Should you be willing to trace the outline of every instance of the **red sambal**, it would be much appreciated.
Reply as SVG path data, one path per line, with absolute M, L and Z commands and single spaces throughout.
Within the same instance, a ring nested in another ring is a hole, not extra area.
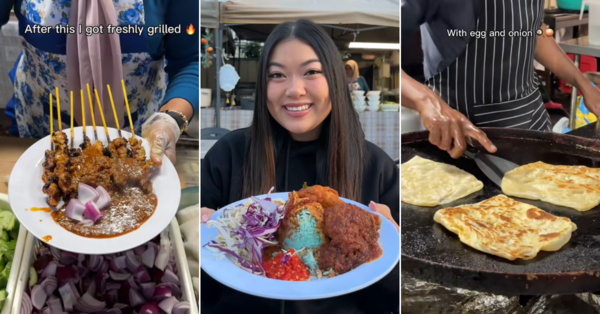
M 282 261 L 285 255 L 284 252 L 281 252 L 273 258 L 264 260 L 262 265 L 266 272 L 267 278 L 291 281 L 307 281 L 310 277 L 310 272 L 308 268 L 300 259 L 293 249 L 289 249 L 287 253 L 293 256 L 283 264 Z

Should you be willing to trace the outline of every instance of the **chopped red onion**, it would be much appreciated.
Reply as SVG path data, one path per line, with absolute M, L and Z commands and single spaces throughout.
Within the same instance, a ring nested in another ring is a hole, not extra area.
M 137 280 L 138 283 L 142 283 L 149 282 L 151 279 L 146 269 L 143 265 L 140 265 L 136 271 L 135 271 L 134 275 Z
M 125 253 L 126 258 L 126 262 L 127 268 L 131 273 L 135 272 L 137 268 L 141 265 L 141 259 L 138 255 L 137 257 L 132 250 L 130 250 Z
M 124 256 L 120 256 L 115 258 L 110 262 L 110 267 L 113 271 L 118 272 L 126 268 L 126 257 Z
M 94 188 L 86 184 L 80 183 L 78 185 L 78 195 L 77 199 L 82 203 L 85 204 L 90 201 L 95 202 L 98 200 L 99 194 Z
M 142 306 L 140 310 L 140 314 L 160 314 L 160 310 L 159 307 L 156 302 L 148 302 Z
M 33 305 L 33 307 L 39 310 L 41 310 L 45 303 L 48 296 L 41 285 L 36 285 L 32 288 L 31 295 L 31 301 Z
M 75 307 L 76 310 L 85 313 L 94 313 L 98 312 L 102 310 L 106 307 L 106 303 L 98 300 L 88 293 L 85 293 L 78 301 Z
M 118 273 L 111 270 L 109 270 L 109 274 L 112 279 L 116 281 L 124 281 L 128 279 L 131 275 L 130 273 Z
M 96 203 L 99 209 L 102 210 L 106 208 L 110 205 L 111 201 L 111 198 L 109 194 L 103 187 L 99 186 L 96 189 L 96 190 L 98 194 L 99 195 L 97 201 L 96 199 Z
M 156 249 L 152 247 L 149 245 L 145 251 L 141 254 L 142 263 L 147 267 L 150 268 L 154 267 L 154 264 L 156 256 Z
M 65 311 L 72 311 L 74 306 L 76 303 L 78 298 L 75 291 L 72 288 L 71 284 L 66 284 L 64 285 L 58 289 L 62 299 L 63 304 Z
M 171 297 L 165 299 L 159 303 L 159 308 L 165 312 L 169 314 L 170 314 L 173 307 L 179 302 L 175 297 L 171 296 Z
M 154 292 L 153 297 L 154 300 L 161 301 L 167 298 L 172 296 L 171 288 L 167 286 L 159 286 L 161 285 L 157 286 Z
M 141 255 L 146 249 L 147 248 L 143 245 L 142 245 L 140 246 L 139 246 L 133 249 L 134 253 L 137 255 Z
M 136 283 L 135 278 L 132 276 L 128 278 L 127 283 L 128 283 L 130 288 L 134 289 L 139 291 L 140 290 L 140 286 Z
M 142 292 L 143 297 L 148 300 L 153 298 L 154 292 L 156 288 L 156 283 L 154 282 L 148 282 L 140 284 L 140 285 Z
M 54 261 L 50 261 L 44 269 L 41 276 L 43 278 L 55 276 L 56 274 L 58 264 Z
M 85 203 L 83 203 L 77 199 L 71 199 L 69 202 L 65 211 L 65 215 L 70 218 L 79 221 L 83 220 L 83 214 L 86 208 L 84 204 Z
M 130 289 L 129 292 L 129 302 L 132 307 L 136 307 L 140 305 L 144 304 L 145 301 L 143 297 L 138 291 L 134 289 Z
M 171 312 L 171 314 L 188 314 L 190 310 L 190 305 L 189 301 L 181 301 L 174 306 Z
M 112 281 L 106 283 L 106 290 L 108 291 L 115 290 L 119 290 L 121 287 L 121 283 Z
M 21 314 L 31 314 L 32 310 L 33 312 L 33 307 L 32 302 L 30 296 L 26 293 L 23 294 L 21 309 Z
M 163 282 L 168 282 L 176 284 L 179 284 L 179 279 L 176 274 L 175 274 L 171 271 L 167 269 L 164 274 L 163 278 L 162 279 Z
M 41 285 L 47 295 L 52 295 L 54 292 L 58 285 L 58 280 L 54 277 L 46 277 L 41 283 Z
M 103 214 L 99 209 L 95 203 L 91 201 L 85 203 L 85 207 L 84 214 L 85 218 L 91 220 L 95 223 L 103 216 Z

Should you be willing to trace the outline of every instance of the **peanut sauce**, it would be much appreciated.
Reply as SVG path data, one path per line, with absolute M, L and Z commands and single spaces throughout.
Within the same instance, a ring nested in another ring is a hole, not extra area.
M 42 240 L 46 241 L 44 242 L 50 242 L 48 241 L 52 240 L 52 236 L 48 235 L 43 237 L 42 236 Z
M 139 228 L 144 222 L 148 220 L 155 210 L 157 205 L 157 196 L 154 194 L 145 194 L 139 187 L 127 187 L 121 191 L 109 191 L 111 198 L 111 203 L 109 208 L 103 210 L 103 216 L 93 226 L 82 226 L 79 222 L 69 218 L 65 214 L 66 205 L 51 214 L 55 222 L 65 229 L 80 236 L 91 238 L 108 238 L 120 236 Z

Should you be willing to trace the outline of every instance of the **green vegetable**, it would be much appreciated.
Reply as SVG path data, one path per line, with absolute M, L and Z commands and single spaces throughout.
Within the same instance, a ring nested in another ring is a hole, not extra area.
M 30 267 L 29 274 L 29 286 L 32 287 L 36 284 L 38 280 L 38 276 L 36 271 L 34 267 Z
M 9 231 L 14 229 L 16 225 L 16 220 L 14 214 L 10 211 L 0 211 L 0 219 L 1 225 L 4 230 L 9 230 Z
M 0 289 L 5 289 L 8 281 L 8 277 L 9 277 L 12 266 L 12 261 L 13 260 L 9 261 L 5 268 L 0 273 Z
M 19 232 L 19 228 L 17 227 L 18 228 L 14 228 L 14 229 L 9 231 L 8 233 L 10 238 L 16 240 L 18 237 Z
M 1 239 L 5 241 L 9 241 L 9 237 L 8 233 L 4 230 L 2 230 L 0 234 L 0 239 Z
M 5 299 L 6 301 L 7 294 L 6 290 L 0 290 L 0 309 L 4 307 Z

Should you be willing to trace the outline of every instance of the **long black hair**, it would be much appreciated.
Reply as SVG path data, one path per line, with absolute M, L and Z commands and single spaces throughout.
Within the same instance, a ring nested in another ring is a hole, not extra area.
M 271 187 L 276 185 L 276 156 L 281 148 L 281 144 L 290 134 L 272 118 L 267 107 L 267 80 L 269 59 L 275 47 L 282 41 L 296 39 L 308 45 L 314 50 L 322 65 L 324 74 L 328 83 L 329 95 L 332 105 L 331 114 L 324 120 L 319 140 L 323 143 L 317 151 L 317 183 L 335 188 L 341 196 L 360 202 L 365 153 L 364 136 L 358 116 L 353 107 L 347 85 L 344 64 L 333 40 L 319 25 L 307 20 L 299 20 L 295 22 L 287 22 L 276 27 L 267 39 L 259 63 L 258 79 L 256 87 L 255 108 L 246 150 L 246 160 L 243 176 L 243 198 L 266 193 Z

